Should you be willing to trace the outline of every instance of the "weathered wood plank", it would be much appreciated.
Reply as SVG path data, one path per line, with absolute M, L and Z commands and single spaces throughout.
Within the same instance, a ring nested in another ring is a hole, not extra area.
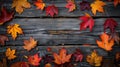
M 65 0 L 61 0 L 63 1 L 59 0 L 61 1 L 55 0 L 52 1 L 50 0 L 51 1 L 47 0 L 45 1 L 47 6 L 53 4 L 54 4 L 58 7 L 59 11 L 59 14 L 54 17 L 61 17 L 59 16 L 68 17 L 76 17 L 84 15 L 84 13 L 88 13 L 92 15 L 93 17 L 94 15 L 90 12 L 92 11 L 81 11 L 80 9 L 79 2 L 81 1 L 78 0 L 76 1 L 77 5 L 77 9 L 74 11 L 70 13 L 69 14 L 68 9 L 65 8 L 66 2 Z M 20 17 L 49 17 L 51 16 L 46 16 L 45 11 L 41 11 L 36 9 L 37 8 L 33 5 L 33 1 L 30 0 L 30 1 L 32 5 L 33 6 L 29 9 L 25 9 L 25 10 L 20 16 L 17 12 L 15 15 L 15 16 Z M 104 17 L 102 16 L 106 17 L 113 16 L 117 16 L 118 17 L 119 16 L 120 18 L 120 11 L 119 13 L 120 9 L 120 6 L 118 6 L 115 8 L 113 4 L 113 2 L 106 2 L 107 4 L 107 6 L 105 6 L 104 10 L 105 8 L 105 13 L 96 13 L 98 14 L 94 17 Z M 3 2 L 4 4 L 3 5 L 7 7 L 9 9 L 11 9 L 11 5 L 12 1 L 10 0 L 10 3 L 9 1 L 5 1 Z M 88 1 L 91 2 L 93 2 L 93 0 Z

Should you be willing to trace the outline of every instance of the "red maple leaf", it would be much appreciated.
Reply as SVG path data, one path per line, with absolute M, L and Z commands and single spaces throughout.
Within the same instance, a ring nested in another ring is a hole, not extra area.
M 80 19 L 80 20 L 84 20 L 80 23 L 80 30 L 85 30 L 88 26 L 90 29 L 91 32 L 92 30 L 94 25 L 94 21 L 92 17 L 88 14 L 87 15 L 87 12 L 85 16 L 81 16 Z
M 113 18 L 109 18 L 105 21 L 104 26 L 104 30 L 105 32 L 107 28 L 110 28 L 111 33 L 114 33 L 115 32 L 115 28 L 118 24 Z
M 0 21 L 0 25 L 4 24 L 5 22 L 9 21 L 13 18 L 14 12 L 12 10 L 9 14 L 9 11 L 8 13 L 5 7 L 2 7 L 1 12 Z
M 54 5 L 50 5 L 52 6 L 47 6 L 45 10 L 46 10 L 46 15 L 50 15 L 52 17 L 56 14 L 57 16 L 58 12 L 58 8 Z
M 29 64 L 33 65 L 34 66 L 38 66 L 40 61 L 42 60 L 42 58 L 38 56 L 38 53 L 32 56 L 29 56 L 28 59 Z

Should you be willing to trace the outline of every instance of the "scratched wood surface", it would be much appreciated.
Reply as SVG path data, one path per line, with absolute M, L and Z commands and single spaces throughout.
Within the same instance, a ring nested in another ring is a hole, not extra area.
M 7 41 L 5 46 L 0 46 L 0 61 L 4 56 L 5 58 L 4 53 L 8 47 L 13 48 L 11 49 L 16 49 L 17 51 L 16 55 L 18 56 L 15 60 L 11 61 L 8 61 L 8 67 L 13 63 L 19 61 L 26 61 L 28 60 L 24 58 L 24 55 L 32 55 L 36 53 L 39 53 L 40 56 L 44 56 L 46 54 L 51 54 L 45 50 L 47 49 L 45 48 L 50 47 L 52 48 L 54 52 L 58 52 L 59 49 L 63 47 L 64 47 L 67 49 L 68 53 L 72 53 L 74 52 L 76 48 L 80 48 L 82 52 L 83 52 L 85 56 L 91 53 L 94 49 L 98 51 L 98 54 L 103 56 L 106 57 L 110 57 L 114 58 L 115 57 L 115 53 L 120 51 L 120 45 L 119 47 L 116 43 L 113 49 L 110 53 L 110 55 L 107 54 L 109 53 L 102 49 L 97 46 L 96 41 L 97 39 L 100 40 L 99 36 L 102 32 L 103 34 L 103 25 L 106 19 L 110 17 L 115 19 L 118 23 L 118 27 L 117 25 L 116 30 L 120 35 L 120 5 L 119 5 L 115 8 L 112 2 L 107 2 L 106 0 L 102 0 L 105 1 L 107 5 L 104 7 L 105 11 L 105 13 L 98 13 L 96 14 L 98 15 L 94 16 L 91 11 L 81 11 L 80 9 L 79 2 L 81 2 L 81 0 L 75 0 L 77 7 L 77 9 L 69 14 L 68 9 L 65 8 L 65 6 L 67 2 L 64 0 L 44 0 L 47 6 L 50 5 L 54 4 L 58 7 L 59 11 L 59 14 L 54 17 L 46 16 L 45 11 L 41 11 L 36 9 L 36 8 L 33 4 L 34 0 L 27 0 L 31 3 L 32 7 L 29 9 L 25 9 L 23 13 L 20 15 L 17 13 L 15 13 L 14 19 L 1 26 L 0 27 L 0 34 L 5 34 L 9 37 L 9 41 Z M 81 22 L 81 20 L 79 20 L 79 17 L 85 15 L 83 14 L 87 12 L 94 18 L 95 22 L 95 25 L 92 32 L 89 31 L 89 29 L 83 30 L 85 31 L 80 31 L 79 26 L 79 25 Z M 11 35 L 9 35 L 6 33 L 6 29 L 7 25 L 11 24 L 15 24 L 14 23 L 20 24 L 20 26 L 23 30 L 24 34 L 22 35 L 18 35 L 17 39 L 14 41 L 11 37 Z M 23 40 L 28 39 L 32 36 L 38 41 L 37 47 L 36 47 L 32 50 L 29 52 L 23 49 Z M 0 7 L 5 6 L 9 11 L 13 10 L 11 8 L 12 0 L 0 0 Z M 79 63 L 76 67 L 93 67 L 86 62 L 85 57 L 84 58 L 83 62 Z M 83 44 L 91 44 L 91 46 L 83 46 Z M 44 63 L 40 63 L 42 64 L 38 67 L 43 67 Z M 87 1 L 91 3 L 94 1 L 92 0 Z M 107 30 L 108 34 L 110 32 L 109 29 Z M 63 44 L 64 42 L 64 45 L 60 45 Z

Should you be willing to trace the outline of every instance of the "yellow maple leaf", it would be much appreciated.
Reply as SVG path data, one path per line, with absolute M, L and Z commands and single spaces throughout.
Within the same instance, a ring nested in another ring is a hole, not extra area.
M 37 5 L 37 9 L 43 10 L 45 6 L 45 2 L 44 4 L 42 0 L 38 0 L 34 3 L 35 5 L 36 7 Z
M 13 0 L 12 7 L 13 8 L 15 8 L 16 12 L 18 12 L 20 15 L 24 10 L 26 8 L 30 8 L 31 6 L 29 2 L 26 1 L 28 0 Z
M 17 36 L 17 34 L 23 34 L 23 32 L 21 28 L 20 29 L 19 24 L 15 24 L 7 26 L 7 33 L 12 35 L 12 38 L 15 40 Z
M 15 54 L 15 50 L 11 50 L 10 48 L 7 48 L 6 53 L 5 51 L 6 57 L 8 57 L 9 60 L 16 58 L 16 55 L 13 54 Z
M 93 14 L 96 15 L 97 10 L 99 12 L 104 12 L 103 6 L 107 5 L 106 4 L 105 2 L 98 0 L 97 0 L 91 4 L 92 9 L 91 9 Z
M 35 38 L 31 37 L 30 38 L 29 40 L 24 40 L 24 44 L 23 48 L 29 51 L 37 45 L 37 41 L 33 39 Z
M 91 65 L 96 66 L 100 66 L 102 61 L 102 56 L 99 56 L 95 50 L 90 54 L 92 55 L 88 55 L 86 59 L 87 59 L 87 62 Z

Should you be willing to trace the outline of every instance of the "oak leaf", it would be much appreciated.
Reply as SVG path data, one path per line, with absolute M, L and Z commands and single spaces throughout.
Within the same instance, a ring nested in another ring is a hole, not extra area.
M 80 23 L 80 30 L 85 30 L 88 26 L 91 32 L 92 31 L 94 24 L 94 20 L 90 15 L 86 13 L 85 16 L 81 16 L 79 19 L 83 21 L 83 22 Z
M 81 4 L 78 5 L 80 5 L 80 9 L 83 11 L 86 10 L 90 10 L 91 8 L 90 3 L 84 0 L 81 0 L 83 1 L 79 3 Z
M 29 2 L 26 1 L 28 0 L 13 0 L 12 7 L 13 8 L 15 8 L 16 12 L 18 12 L 20 15 L 24 10 L 26 8 L 30 8 L 31 6 Z
M 29 51 L 35 47 L 37 46 L 37 41 L 33 39 L 35 38 L 31 37 L 30 38 L 29 40 L 24 40 L 24 44 L 23 48 L 27 50 L 28 51 Z
M 103 49 L 106 49 L 104 50 L 108 51 L 112 50 L 112 46 L 114 46 L 114 39 L 109 40 L 110 38 L 110 36 L 108 34 L 104 33 L 100 35 L 100 37 L 102 41 L 100 41 L 96 40 L 97 45 Z
M 29 67 L 29 64 L 26 62 L 15 62 L 17 63 L 13 63 L 10 67 Z
M 28 63 L 34 66 L 38 66 L 40 61 L 42 60 L 42 58 L 38 56 L 38 53 L 32 56 L 29 56 L 28 59 Z
M 14 25 L 8 25 L 7 28 L 7 33 L 12 35 L 12 38 L 15 40 L 17 36 L 17 34 L 23 34 L 23 32 L 21 28 L 19 26 L 21 25 L 17 24 L 12 24 Z
M 51 6 L 47 6 L 45 10 L 46 10 L 46 15 L 49 15 L 49 13 L 52 18 L 56 13 L 57 16 L 58 12 L 58 8 L 54 5 L 49 5 Z
M 34 3 L 35 5 L 36 7 L 37 5 L 37 9 L 43 10 L 45 6 L 45 3 L 43 3 L 43 0 L 38 0 Z
M 96 15 L 97 10 L 98 12 L 102 12 L 103 14 L 104 10 L 103 8 L 106 4 L 106 3 L 102 1 L 98 0 L 94 0 L 96 1 L 92 3 L 91 6 L 92 10 L 91 8 L 93 14 Z
M 55 60 L 54 62 L 57 64 L 63 64 L 70 61 L 70 59 L 72 54 L 67 55 L 66 53 L 67 53 L 66 49 L 64 48 L 63 48 L 59 50 L 59 56 L 57 53 L 53 53 L 53 56 Z
M 101 66 L 102 58 L 102 56 L 99 56 L 95 50 L 89 55 L 88 55 L 86 59 L 89 64 L 95 66 Z
M 16 50 L 13 49 L 12 51 L 10 48 L 7 48 L 6 53 L 5 51 L 6 57 L 10 60 L 11 60 L 17 57 L 15 56 L 17 55 L 14 55 Z
M 0 35 L 0 43 L 1 45 L 5 45 L 5 41 L 8 41 L 8 37 L 5 35 Z
M 7 22 L 8 21 L 9 21 L 13 18 L 14 14 L 14 11 L 8 12 L 5 7 L 2 7 L 1 11 L 0 20 L 0 25 L 1 25 Z
M 120 0 L 114 0 L 114 4 L 115 8 L 119 3 L 120 5 Z
M 65 7 L 69 9 L 68 13 L 69 12 L 71 12 L 75 10 L 76 8 L 76 6 L 74 0 L 73 1 L 69 0 L 68 2 L 67 0 L 67 3 Z

